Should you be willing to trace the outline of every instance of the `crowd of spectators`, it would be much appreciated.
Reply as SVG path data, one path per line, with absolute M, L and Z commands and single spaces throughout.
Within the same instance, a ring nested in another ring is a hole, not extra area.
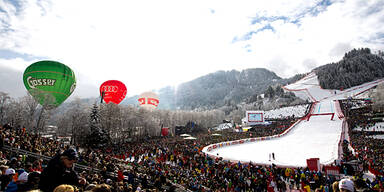
M 365 103 L 360 100 L 344 100 L 341 104 L 342 109 L 346 115 L 348 125 L 349 141 L 345 141 L 343 149 L 344 153 L 343 158 L 344 162 L 356 162 L 359 169 L 364 172 L 369 171 L 376 175 L 376 179 L 370 184 L 372 188 L 383 189 L 382 181 L 384 183 L 384 177 L 383 179 L 384 171 L 383 169 L 384 165 L 384 140 L 371 137 L 371 135 L 382 134 L 382 132 L 379 128 L 376 132 L 372 127 L 377 127 L 376 124 L 378 124 L 377 118 L 372 118 L 380 114 L 372 109 L 372 105 L 369 103 Z
M 274 166 L 261 166 L 250 164 L 233 163 L 219 158 L 214 159 L 200 152 L 201 148 L 213 142 L 238 139 L 245 137 L 249 137 L 249 133 L 232 133 L 215 140 L 206 134 L 197 135 L 198 140 L 184 140 L 180 137 L 170 138 L 148 138 L 139 142 L 131 143 L 107 148 L 102 150 L 80 149 L 78 163 L 95 167 L 103 167 L 100 172 L 83 171 L 78 175 L 86 179 L 86 185 L 78 186 L 80 190 L 84 190 L 89 186 L 108 183 L 113 191 L 134 191 L 138 189 L 175 191 L 178 187 L 194 191 L 254 191 L 276 190 L 284 191 L 288 188 L 302 188 L 306 186 L 315 187 L 325 186 L 326 182 L 325 177 L 319 172 L 311 172 L 307 169 L 297 168 L 282 168 Z M 53 156 L 62 152 L 65 148 L 58 142 L 28 134 L 24 129 L 2 128 L 2 135 L 4 144 L 21 149 L 31 149 L 25 146 L 21 143 L 30 143 L 26 146 L 34 146 L 39 144 L 39 150 L 30 150 L 42 155 Z M 48 162 L 41 159 L 37 159 L 23 155 L 17 155 L 4 149 L 1 155 L 4 172 L 9 168 L 16 170 L 23 170 L 29 173 L 41 172 L 47 166 Z M 117 177 L 111 176 L 109 172 L 116 173 Z M 119 174 L 127 177 L 119 179 Z
M 185 140 L 181 137 L 160 137 L 144 138 L 139 141 L 125 143 L 117 145 L 111 145 L 102 149 L 93 149 L 80 146 L 73 146 L 78 153 L 76 157 L 78 164 L 91 167 L 90 169 L 82 170 L 78 169 L 78 175 L 84 182 L 76 183 L 73 190 L 84 191 L 174 191 L 188 190 L 193 191 L 284 191 L 294 189 L 306 191 L 333 191 L 332 186 L 339 178 L 327 175 L 322 171 L 311 171 L 307 168 L 298 168 L 258 165 L 250 163 L 231 162 L 218 158 L 210 157 L 201 152 L 202 147 L 214 143 L 253 137 L 269 136 L 280 133 L 292 124 L 291 120 L 276 122 L 269 126 L 260 127 L 250 132 L 221 132 L 221 136 L 213 136 L 207 133 L 195 134 L 196 140 Z M 1 190 L 11 191 L 14 184 L 20 188 L 13 191 L 24 189 L 41 189 L 39 178 L 40 174 L 49 164 L 48 160 L 2 149 L 0 154 L 1 182 Z M 52 157 L 63 156 L 69 147 L 57 141 L 40 137 L 29 133 L 24 128 L 7 126 L 0 128 L 2 144 L 13 148 L 25 150 L 41 155 Z M 366 140 L 357 141 L 353 133 L 350 142 L 358 153 L 358 156 L 349 153 L 347 147 L 345 153 L 345 161 L 355 158 L 369 159 L 371 167 L 382 173 L 382 149 L 377 147 L 383 144 L 371 142 L 367 146 Z M 362 172 L 354 172 L 355 184 L 360 183 L 354 187 L 381 189 L 382 177 L 378 176 L 376 180 L 372 182 L 362 179 Z M 28 179 L 22 178 L 23 172 L 29 173 Z M 346 186 L 348 182 L 341 182 L 339 188 Z M 60 186 L 65 189 L 69 186 Z

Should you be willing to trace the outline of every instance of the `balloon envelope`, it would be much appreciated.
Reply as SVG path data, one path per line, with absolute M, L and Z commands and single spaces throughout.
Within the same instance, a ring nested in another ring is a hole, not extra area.
M 103 100 L 107 103 L 112 102 L 116 104 L 118 104 L 125 98 L 127 91 L 126 86 L 121 82 L 117 80 L 109 80 L 105 82 L 100 86 L 100 94 L 103 98 Z
M 153 92 L 145 92 L 140 95 L 138 100 L 139 104 L 139 106 L 148 109 L 154 109 L 158 106 L 159 102 L 159 98 L 158 95 Z
M 34 63 L 27 67 L 23 74 L 23 78 L 24 84 L 29 93 L 42 105 L 46 108 L 53 108 L 58 106 L 62 103 L 71 95 L 74 90 L 76 86 L 76 80 L 74 72 L 67 66 L 61 63 L 54 61 L 40 61 Z
M 168 136 L 169 132 L 169 129 L 167 128 L 162 128 L 161 131 L 161 135 L 164 136 Z

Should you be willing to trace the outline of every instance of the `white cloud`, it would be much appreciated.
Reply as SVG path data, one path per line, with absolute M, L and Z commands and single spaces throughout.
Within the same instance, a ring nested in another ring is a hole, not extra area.
M 261 67 L 265 67 L 284 77 L 288 77 L 298 73 L 308 72 L 308 68 L 338 61 L 343 55 L 340 50 L 340 45 L 350 45 L 350 48 L 368 46 L 375 49 L 383 48 L 383 44 L 375 44 L 366 41 L 383 30 L 383 10 L 379 10 L 370 16 L 370 8 L 379 1 L 336 1 L 321 12 L 314 14 L 308 11 L 320 2 L 303 0 L 289 1 L 281 0 L 263 1 L 235 1 L 223 0 L 205 1 L 155 0 L 133 1 L 116 0 L 106 1 L 102 0 L 64 1 L 33 0 L 22 2 L 23 7 L 18 9 L 7 1 L 0 0 L 0 6 L 6 13 L 1 13 L 0 20 L 6 21 L 10 27 L 8 31 L 0 33 L 0 47 L 18 52 L 59 61 L 71 67 L 85 84 L 97 87 L 103 82 L 110 79 L 118 79 L 126 84 L 129 95 L 139 94 L 145 91 L 185 82 L 214 71 Z M 264 30 L 252 35 L 250 40 L 232 43 L 233 39 L 262 28 L 269 23 L 274 30 Z M 297 25 L 282 18 L 251 25 L 251 21 L 257 17 L 270 18 L 280 16 L 298 21 Z M 1 64 L 21 70 L 25 68 L 26 62 L 10 60 L 3 60 Z
M 31 64 L 21 58 L 9 59 L 4 59 L 0 58 L 0 66 L 6 68 L 11 68 L 13 70 L 19 71 L 23 71 Z

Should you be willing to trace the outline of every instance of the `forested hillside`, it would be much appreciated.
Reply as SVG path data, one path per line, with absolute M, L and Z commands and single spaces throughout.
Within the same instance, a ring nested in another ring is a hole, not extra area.
M 331 63 L 314 69 L 318 77 L 321 87 L 325 89 L 343 89 L 348 88 L 378 79 L 384 77 L 384 60 L 382 56 L 374 54 L 372 54 L 370 48 L 363 48 L 359 49 L 354 49 L 347 53 L 345 55 L 341 61 L 335 63 Z
M 240 72 L 235 70 L 229 71 L 220 71 L 206 75 L 189 82 L 181 84 L 178 88 L 176 95 L 177 100 L 177 105 L 182 108 L 189 109 L 204 107 L 219 107 L 228 104 L 234 104 L 244 100 L 253 95 L 262 93 L 269 86 L 276 83 L 278 81 L 282 79 L 274 73 L 265 69 L 257 68 L 255 69 L 247 69 Z
M 226 106 L 235 106 L 242 102 L 249 103 L 260 101 L 260 95 L 266 94 L 268 98 L 279 97 L 285 97 L 288 95 L 281 93 L 282 89 L 279 86 L 288 84 L 296 81 L 302 78 L 305 74 L 299 74 L 287 79 L 283 79 L 275 74 L 275 73 L 263 68 L 255 68 L 241 71 L 231 70 L 233 71 L 219 71 L 203 76 L 191 81 L 181 84 L 177 89 L 169 86 L 160 89 L 156 91 L 160 99 L 159 109 L 185 109 L 189 110 L 194 109 L 217 109 Z M 124 100 L 121 104 L 126 104 L 137 105 L 137 100 L 138 96 L 134 96 Z
M 184 109 L 188 110 L 201 109 L 199 110 L 226 108 L 230 107 L 229 111 L 235 109 L 237 105 L 241 103 L 252 104 L 262 107 L 265 105 L 265 99 L 260 96 L 264 94 L 269 104 L 275 103 L 272 106 L 284 105 L 288 104 L 297 99 L 292 94 L 286 93 L 279 87 L 296 81 L 302 78 L 306 74 L 298 74 L 290 78 L 284 79 L 278 76 L 273 72 L 263 68 L 253 68 L 240 71 L 235 70 L 227 71 L 220 71 L 202 76 L 191 81 L 180 84 L 178 88 L 172 87 L 165 87 L 157 90 L 160 100 L 159 109 Z M 315 69 L 314 70 L 318 76 L 319 81 L 321 86 L 326 89 L 344 89 L 377 79 L 384 77 L 384 66 L 383 51 L 378 54 L 372 54 L 370 49 L 366 48 L 361 49 L 354 49 L 346 53 L 341 61 L 324 65 Z M 123 100 L 123 104 L 130 104 L 137 105 L 137 96 Z

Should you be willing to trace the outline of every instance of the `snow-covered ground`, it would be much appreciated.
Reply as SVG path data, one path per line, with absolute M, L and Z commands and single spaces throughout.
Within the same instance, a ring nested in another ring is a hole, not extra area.
M 362 127 L 356 127 L 352 129 L 355 131 L 363 131 L 361 130 L 368 131 L 384 131 L 384 122 L 377 122 L 379 123 L 375 123 L 374 125 L 363 129 Z M 368 136 L 369 138 L 380 139 L 384 139 L 384 135 L 371 135 L 373 136 Z
M 373 135 L 375 136 L 370 136 L 370 138 L 379 139 L 384 139 L 384 135 Z
M 277 109 L 266 111 L 264 113 L 264 118 L 267 119 L 285 119 L 289 117 L 293 117 L 294 116 L 296 118 L 304 117 L 306 114 L 307 107 L 309 107 L 309 104 L 301 104 L 303 105 L 298 105 L 294 106 L 284 107 Z M 242 121 L 244 125 L 248 122 L 247 121 L 245 116 L 242 120 Z
M 225 159 L 237 161 L 250 162 L 261 164 L 268 164 L 272 163 L 285 166 L 296 166 L 301 167 L 306 166 L 306 159 L 311 158 L 320 158 L 320 162 L 327 164 L 332 162 L 337 158 L 338 146 L 341 130 L 342 121 L 338 119 L 334 121 L 330 121 L 330 116 L 315 116 L 310 119 L 310 121 L 304 121 L 298 125 L 285 136 L 275 139 L 267 140 L 221 148 L 212 151 L 207 154 L 217 155 Z M 275 155 L 276 161 L 269 161 L 269 154 L 273 152 Z
M 384 122 L 377 122 L 379 123 L 375 123 L 375 125 L 365 128 L 364 131 L 384 131 Z M 364 129 L 361 127 L 356 127 L 351 130 L 361 131 Z
M 312 116 L 309 121 L 303 120 L 293 128 L 288 134 L 268 140 L 265 140 L 216 148 L 208 152 L 208 146 L 203 149 L 204 152 L 210 155 L 222 157 L 229 160 L 236 161 L 251 162 L 261 164 L 269 164 L 273 163 L 277 165 L 302 167 L 306 167 L 306 159 L 311 158 L 320 158 L 320 164 L 329 164 L 338 158 L 338 145 L 342 131 L 342 120 L 335 115 L 335 119 L 331 121 L 331 116 L 325 115 L 323 116 Z M 335 102 L 332 100 L 343 99 L 349 96 L 358 95 L 384 81 L 383 79 L 358 86 L 343 91 L 335 90 L 325 90 L 320 87 L 316 75 L 313 72 L 301 80 L 293 84 L 286 86 L 285 89 L 292 91 L 299 96 L 304 96 L 313 101 L 317 102 L 312 114 L 334 113 L 336 110 Z M 274 152 L 276 160 L 269 161 L 269 154 Z
M 292 91 L 297 97 L 299 97 L 304 100 L 314 101 L 318 101 L 322 99 L 330 96 L 333 94 L 340 92 L 339 90 L 327 90 L 323 89 L 319 86 L 319 82 L 316 74 L 315 73 L 311 73 L 302 79 L 292 84 L 285 86 L 284 89 L 288 91 Z
M 216 127 L 212 128 L 214 131 L 222 131 L 223 130 L 232 128 L 233 124 L 232 126 L 232 123 L 223 123 L 221 124 Z
M 335 100 L 340 99 L 345 99 L 351 96 L 357 96 L 366 91 L 379 84 L 384 82 L 384 79 L 380 79 L 375 81 L 366 83 L 361 85 L 346 89 L 342 91 L 338 90 L 329 90 L 323 89 L 319 86 L 319 82 L 316 73 L 311 73 L 299 81 L 292 84 L 285 86 L 284 89 L 288 91 L 292 91 L 297 96 L 305 100 L 320 101 L 326 99 L 331 99 Z
M 304 104 L 302 105 L 293 106 L 285 107 L 268 111 L 265 111 L 264 116 L 265 114 L 265 118 L 270 119 L 279 119 L 288 117 L 292 117 L 293 114 L 296 117 L 301 117 L 305 116 L 305 113 L 307 108 L 309 104 Z

